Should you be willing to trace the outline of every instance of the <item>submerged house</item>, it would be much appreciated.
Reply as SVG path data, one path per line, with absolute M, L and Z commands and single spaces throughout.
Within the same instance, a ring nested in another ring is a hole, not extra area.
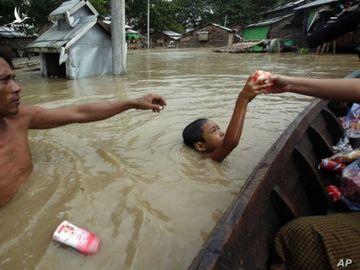
M 317 0 L 295 8 L 298 13 L 302 13 L 306 19 L 304 25 L 304 34 L 305 34 L 310 47 L 316 47 L 331 42 L 333 51 L 351 52 L 356 53 L 356 48 L 360 43 L 360 1 L 324 0 Z
M 41 69 L 44 76 L 49 77 L 65 77 L 69 79 L 76 79 L 89 76 L 112 73 L 112 52 L 111 33 L 98 20 L 98 13 L 89 1 L 79 0 L 72 0 L 63 3 L 56 9 L 50 13 L 49 18 L 54 24 L 37 39 L 27 46 L 29 50 L 40 53 L 40 57 Z
M 252 47 L 252 51 L 263 51 L 268 50 L 268 43 L 273 39 L 284 39 L 285 44 L 283 45 L 294 46 L 295 44 L 293 37 L 294 31 L 291 30 L 289 26 L 291 24 L 294 14 L 290 14 L 279 17 L 271 18 L 257 23 L 246 26 L 243 36 L 243 42 L 250 42 L 259 41 L 263 40 L 264 42 L 260 47 L 260 45 Z M 281 34 L 278 32 L 282 32 Z
M 217 47 L 230 46 L 234 43 L 240 41 L 240 36 L 237 35 L 235 30 L 221 26 L 213 23 L 209 23 L 204 26 L 194 29 L 184 34 L 183 35 L 180 40 L 179 47 L 185 48 L 188 47 Z
M 303 32 L 303 27 L 304 15 L 295 11 L 293 9 L 307 2 L 304 0 L 300 0 L 298 1 L 292 2 L 274 7 L 274 8 L 263 13 L 263 19 L 256 23 L 248 25 L 244 28 L 243 39 L 246 42 L 264 41 L 263 46 L 254 46 L 251 51 L 264 51 L 269 50 L 270 41 L 276 39 L 281 40 L 281 51 L 294 50 L 298 47 L 307 47 L 307 42 Z
M 286 4 L 282 5 L 278 5 L 273 8 L 262 13 L 262 18 L 265 19 L 271 18 L 284 16 L 294 12 L 294 8 L 298 7 L 307 3 L 308 2 L 312 2 L 309 0 L 297 0 L 299 1 L 290 2 Z
M 155 31 L 151 34 L 150 43 L 151 47 L 168 47 L 171 45 L 177 46 L 177 45 L 179 41 L 182 36 L 182 34 L 172 31 Z
M 0 47 L 5 48 L 6 48 L 11 51 L 11 56 L 16 57 L 22 57 L 25 55 L 27 56 L 26 46 L 32 41 L 36 38 L 32 35 L 28 35 L 22 32 L 18 31 L 12 27 L 4 26 L 0 26 Z
M 237 47 L 247 48 L 243 51 L 290 51 L 294 50 L 298 47 L 312 48 L 320 45 L 327 45 L 329 49 L 329 41 L 332 41 L 332 51 L 351 52 L 357 53 L 356 49 L 360 43 L 360 1 L 330 0 L 299 0 L 283 5 L 275 6 L 274 8 L 263 13 L 263 19 L 256 23 L 252 24 L 246 26 L 243 33 L 243 39 L 244 43 Z

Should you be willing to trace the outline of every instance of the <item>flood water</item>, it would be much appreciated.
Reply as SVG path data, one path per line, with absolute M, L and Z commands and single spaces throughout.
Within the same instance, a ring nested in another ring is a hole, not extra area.
M 311 102 L 312 98 L 289 94 L 257 96 L 249 105 L 243 134 L 239 146 L 221 165 L 203 158 L 182 144 L 181 132 L 185 125 L 196 118 L 207 117 L 216 121 L 225 130 L 233 109 L 236 98 L 248 75 L 258 68 L 281 74 L 323 78 L 342 77 L 360 65 L 356 55 L 319 56 L 292 54 L 217 54 L 209 50 L 169 50 L 129 51 L 127 75 L 118 77 L 106 76 L 88 78 L 75 81 L 42 78 L 38 70 L 17 70 L 17 79 L 22 88 L 22 103 L 35 104 L 49 108 L 87 102 L 138 97 L 151 92 L 163 95 L 169 104 L 161 114 L 155 114 L 150 111 L 131 110 L 104 121 L 85 124 L 76 124 L 49 130 L 31 130 L 29 134 L 34 166 L 34 173 L 8 205 L 0 209 L 0 269 L 95 269 L 112 269 L 153 270 L 186 269 L 220 217 L 241 187 L 249 174 L 273 143 L 299 113 Z M 51 236 L 58 224 L 64 219 L 95 232 L 102 241 L 99 253 L 94 256 L 84 256 L 51 240 Z

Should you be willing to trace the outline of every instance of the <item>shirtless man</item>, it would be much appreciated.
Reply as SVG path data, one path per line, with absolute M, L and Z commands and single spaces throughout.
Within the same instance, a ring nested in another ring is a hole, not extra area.
M 33 168 L 30 150 L 28 140 L 28 129 L 44 129 L 57 127 L 73 123 L 82 123 L 103 120 L 130 109 L 135 109 L 146 110 L 150 109 L 154 112 L 160 112 L 166 105 L 164 98 L 158 95 L 150 94 L 139 98 L 121 101 L 120 100 L 71 106 L 53 109 L 47 109 L 36 106 L 20 106 L 20 95 L 21 89 L 15 80 L 15 75 L 6 60 L 6 56 L 0 54 L 0 207 L 4 206 L 14 195 L 18 189 L 29 177 Z

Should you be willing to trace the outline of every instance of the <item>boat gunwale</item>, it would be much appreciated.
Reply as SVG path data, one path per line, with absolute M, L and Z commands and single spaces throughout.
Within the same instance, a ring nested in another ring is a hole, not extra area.
M 241 219 L 248 213 L 251 202 L 257 201 L 259 194 L 257 191 L 262 189 L 263 185 L 267 184 L 268 180 L 272 172 L 278 170 L 281 164 L 276 164 L 278 160 L 284 156 L 290 157 L 297 142 L 296 138 L 302 137 L 310 124 L 328 104 L 330 102 L 324 100 L 315 98 L 294 120 L 289 126 L 272 145 L 260 161 L 253 170 L 241 188 L 238 194 L 224 213 L 212 231 L 209 237 L 188 269 L 190 270 L 201 269 L 217 269 L 215 266 L 220 258 L 221 253 L 230 239 L 235 227 L 241 226 L 247 220 Z

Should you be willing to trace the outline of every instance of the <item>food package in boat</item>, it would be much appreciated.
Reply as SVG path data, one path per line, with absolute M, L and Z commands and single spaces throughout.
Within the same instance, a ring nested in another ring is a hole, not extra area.
M 76 226 L 72 224 L 65 219 L 56 229 L 53 235 L 53 240 L 69 246 L 82 253 L 86 255 L 92 255 L 97 253 L 100 244 L 100 240 L 95 234 L 84 229 Z
M 360 212 L 360 203 L 353 202 L 346 198 L 338 187 L 334 185 L 330 185 L 326 187 L 326 190 L 331 201 L 334 205 L 338 206 L 342 206 L 344 208 L 354 212 Z
M 360 159 L 354 161 L 343 170 L 340 184 L 341 190 L 345 197 L 352 201 L 352 202 L 360 204 Z
M 354 103 L 346 116 L 340 119 L 343 126 L 345 130 L 346 136 L 350 138 L 360 138 L 360 104 L 356 103 Z
M 338 153 L 330 157 L 329 160 L 331 160 L 340 163 L 348 164 L 360 158 L 360 148 L 356 149 L 346 150 Z
M 337 153 L 348 150 L 353 150 L 353 148 L 348 137 L 347 136 L 343 136 L 345 137 L 340 138 L 338 142 L 335 146 L 332 146 L 333 150 Z
M 328 158 L 324 159 L 322 159 L 318 167 L 318 169 L 325 171 L 335 173 L 333 174 L 338 174 L 342 173 L 343 169 L 347 166 L 345 164 L 335 161 L 331 160 Z
M 261 70 L 257 70 L 253 75 L 252 73 L 251 79 L 253 82 L 262 81 L 263 81 L 264 84 L 272 82 L 271 81 L 271 74 L 272 73 Z M 264 88 L 265 93 L 269 92 L 270 88 L 266 88 L 265 90 Z

